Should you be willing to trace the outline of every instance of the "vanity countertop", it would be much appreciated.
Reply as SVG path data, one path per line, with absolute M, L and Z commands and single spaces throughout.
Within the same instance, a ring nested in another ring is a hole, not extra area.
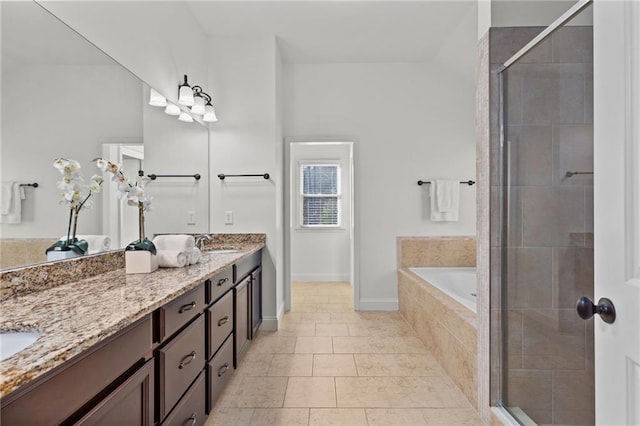
M 203 252 L 202 260 L 197 264 L 181 268 L 162 268 L 150 274 L 126 274 L 124 269 L 118 269 L 85 279 L 44 290 L 11 298 L 0 302 L 0 329 L 17 331 L 37 329 L 42 333 L 38 340 L 24 350 L 0 362 L 0 397 L 4 397 L 22 385 L 33 380 L 138 320 L 198 285 L 218 272 L 264 247 L 264 243 L 242 244 L 236 253 Z

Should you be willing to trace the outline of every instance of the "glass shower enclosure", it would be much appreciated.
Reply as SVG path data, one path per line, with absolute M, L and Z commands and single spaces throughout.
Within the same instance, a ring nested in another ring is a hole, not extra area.
M 492 289 L 492 348 L 494 371 L 492 382 L 492 403 L 505 407 L 522 424 L 594 424 L 594 374 L 593 321 L 583 321 L 576 313 L 576 301 L 583 296 L 593 297 L 593 33 L 591 25 L 582 25 L 584 20 L 569 21 L 552 30 L 525 53 L 496 69 L 499 92 L 501 140 L 494 151 L 496 183 L 491 209 L 500 211 L 499 228 L 492 230 L 494 240 L 493 265 L 498 266 Z M 494 28 L 497 42 L 542 32 L 544 28 L 512 28 Z

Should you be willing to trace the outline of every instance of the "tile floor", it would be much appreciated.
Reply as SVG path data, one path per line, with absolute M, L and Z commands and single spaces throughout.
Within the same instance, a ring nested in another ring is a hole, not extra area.
M 278 332 L 258 332 L 239 368 L 207 420 L 206 426 L 223 425 L 386 425 L 479 425 L 483 424 L 469 403 L 398 312 L 353 312 L 351 289 L 348 283 L 294 283 L 292 287 L 292 309 L 285 316 Z

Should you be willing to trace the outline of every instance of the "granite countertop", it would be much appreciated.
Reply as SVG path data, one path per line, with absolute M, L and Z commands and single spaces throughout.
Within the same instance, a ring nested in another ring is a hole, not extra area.
M 202 260 L 197 264 L 181 268 L 162 268 L 150 274 L 125 274 L 125 270 L 121 268 L 92 277 L 27 294 L 17 296 L 0 302 L 0 329 L 20 331 L 38 329 L 42 334 L 39 339 L 24 350 L 0 362 L 0 397 L 4 397 L 22 385 L 40 376 L 131 324 L 193 288 L 223 269 L 264 247 L 264 242 L 239 245 L 236 253 L 203 252 Z

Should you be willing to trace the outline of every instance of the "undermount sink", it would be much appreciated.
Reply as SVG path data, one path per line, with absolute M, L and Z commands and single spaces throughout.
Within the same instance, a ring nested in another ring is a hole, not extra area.
M 36 341 L 41 335 L 41 333 L 37 331 L 6 331 L 4 332 L 0 332 L 0 361 L 5 359 L 21 351 Z

